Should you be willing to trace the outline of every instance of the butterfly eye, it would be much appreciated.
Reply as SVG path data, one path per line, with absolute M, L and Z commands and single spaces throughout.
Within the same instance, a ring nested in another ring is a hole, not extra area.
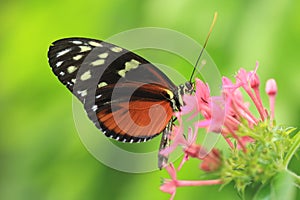
M 187 93 L 191 93 L 193 90 L 193 86 L 191 82 L 187 82 L 185 83 L 186 91 Z

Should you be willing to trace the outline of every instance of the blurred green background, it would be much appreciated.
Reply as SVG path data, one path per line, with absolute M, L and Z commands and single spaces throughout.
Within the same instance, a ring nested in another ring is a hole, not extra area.
M 168 28 L 181 32 L 202 43 L 207 33 L 214 12 L 218 11 L 219 17 L 208 45 L 207 50 L 223 75 L 232 77 L 240 66 L 252 70 L 257 59 L 260 63 L 259 73 L 263 87 L 266 80 L 272 77 L 277 80 L 279 90 L 276 106 L 276 117 L 278 122 L 292 126 L 299 126 L 300 98 L 299 66 L 300 40 L 300 1 L 259 0 L 249 1 L 234 0 L 220 1 L 184 0 L 180 1 L 136 0 L 123 0 L 101 1 L 94 0 L 76 1 L 58 1 L 15 0 L 11 1 L 0 1 L 0 104 L 1 108 L 0 137 L 0 199 L 10 200 L 21 199 L 61 199 L 65 200 L 88 199 L 168 199 L 170 195 L 159 192 L 160 177 L 168 177 L 166 173 L 158 171 L 142 174 L 128 174 L 108 168 L 92 157 L 81 143 L 76 131 L 72 114 L 72 96 L 54 77 L 47 62 L 47 49 L 54 40 L 65 37 L 80 36 L 104 39 L 112 35 L 129 29 L 148 26 Z M 175 199 L 205 198 L 210 199 L 240 199 L 230 185 L 218 192 L 219 186 L 205 186 L 207 187 L 179 188 Z M 199 176 L 198 171 L 189 170 L 189 174 L 182 174 L 183 178 L 195 178 Z M 299 161 L 294 160 L 290 168 L 299 173 Z

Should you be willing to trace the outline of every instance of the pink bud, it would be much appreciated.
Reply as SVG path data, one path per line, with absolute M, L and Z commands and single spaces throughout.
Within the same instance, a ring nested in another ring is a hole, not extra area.
M 269 95 L 275 96 L 277 93 L 277 85 L 275 80 L 273 79 L 269 79 L 266 84 L 266 93 Z
M 255 73 L 253 73 L 250 79 L 250 84 L 251 88 L 253 88 L 254 89 L 259 87 L 260 83 L 260 81 L 258 75 Z
M 275 115 L 275 97 L 277 93 L 277 85 L 275 80 L 274 79 L 270 79 L 267 81 L 266 88 L 266 93 L 267 93 L 269 97 L 270 111 L 271 119 L 274 119 Z
M 200 153 L 201 147 L 201 146 L 194 143 L 195 144 L 190 145 L 185 149 L 184 150 L 185 153 L 189 156 L 194 158 L 198 158 Z
M 203 160 L 200 166 L 200 168 L 204 171 L 208 172 L 212 172 L 218 170 L 222 163 L 221 162 L 221 157 L 220 153 L 217 149 L 213 149 Z

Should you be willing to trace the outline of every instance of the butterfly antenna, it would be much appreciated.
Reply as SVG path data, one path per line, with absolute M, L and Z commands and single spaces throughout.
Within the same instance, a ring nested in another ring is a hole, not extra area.
M 189 83 L 190 82 L 191 82 L 192 79 L 195 72 L 197 66 L 203 53 L 206 46 L 209 38 L 211 34 L 213 28 L 217 19 L 217 17 L 218 13 L 216 11 L 214 14 L 214 17 L 211 25 L 207 36 L 204 44 L 201 50 L 196 62 L 194 66 L 194 68 L 190 77 Z

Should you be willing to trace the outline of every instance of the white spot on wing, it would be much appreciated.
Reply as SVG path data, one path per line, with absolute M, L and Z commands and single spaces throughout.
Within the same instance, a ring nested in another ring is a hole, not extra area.
M 73 66 L 69 66 L 67 69 L 68 73 L 70 74 L 77 70 L 77 67 Z
M 60 67 L 62 65 L 63 61 L 59 61 L 56 63 L 56 67 Z
M 59 74 L 59 75 L 64 76 L 65 74 L 62 70 Z
M 139 66 L 140 62 L 134 59 L 133 59 L 130 61 L 125 63 L 125 70 L 129 71 L 129 70 L 137 68 Z
M 123 49 L 119 47 L 118 47 L 114 46 L 116 47 L 111 47 L 110 50 L 117 53 L 121 52 Z
M 83 90 L 85 91 L 82 91 L 81 95 L 82 97 L 87 95 L 87 90 Z
M 87 95 L 87 90 L 82 90 L 84 91 L 77 91 L 77 93 L 81 95 L 83 97 Z
M 97 66 L 102 65 L 106 62 L 105 61 L 104 59 L 99 59 L 91 63 L 92 66 Z
M 100 94 L 96 96 L 96 99 L 98 99 L 103 95 Z
M 98 84 L 98 88 L 105 87 L 103 86 L 109 85 L 105 82 L 102 82 Z
M 72 41 L 72 43 L 78 45 L 82 44 L 82 41 Z
M 125 77 L 125 74 L 129 71 L 133 69 L 136 69 L 140 64 L 140 62 L 134 59 L 132 59 L 132 60 L 125 63 L 125 69 L 119 70 L 118 74 L 122 77 Z
M 83 81 L 87 80 L 91 78 L 91 73 L 89 69 L 88 71 L 87 71 L 81 75 L 80 79 Z
M 81 59 L 83 56 L 84 55 L 77 55 L 73 57 L 73 60 L 77 60 L 76 61 Z
M 72 81 L 75 85 L 76 82 L 76 79 L 71 79 L 71 83 Z
M 71 49 L 65 49 L 62 51 L 57 53 L 57 57 L 59 57 L 66 54 L 67 53 L 71 51 Z
M 108 53 L 102 53 L 101 55 L 100 53 L 98 57 L 101 58 L 107 58 L 108 57 Z
M 98 108 L 97 104 L 96 106 L 95 104 L 93 107 L 92 105 L 92 110 L 95 112 Z
M 126 71 L 127 70 L 119 70 L 118 74 L 122 77 L 125 77 Z
M 99 43 L 94 41 L 90 41 L 89 44 L 92 46 L 98 47 L 102 47 L 103 45 Z
M 83 52 L 90 51 L 92 48 L 88 46 L 79 46 L 80 48 L 80 52 Z

